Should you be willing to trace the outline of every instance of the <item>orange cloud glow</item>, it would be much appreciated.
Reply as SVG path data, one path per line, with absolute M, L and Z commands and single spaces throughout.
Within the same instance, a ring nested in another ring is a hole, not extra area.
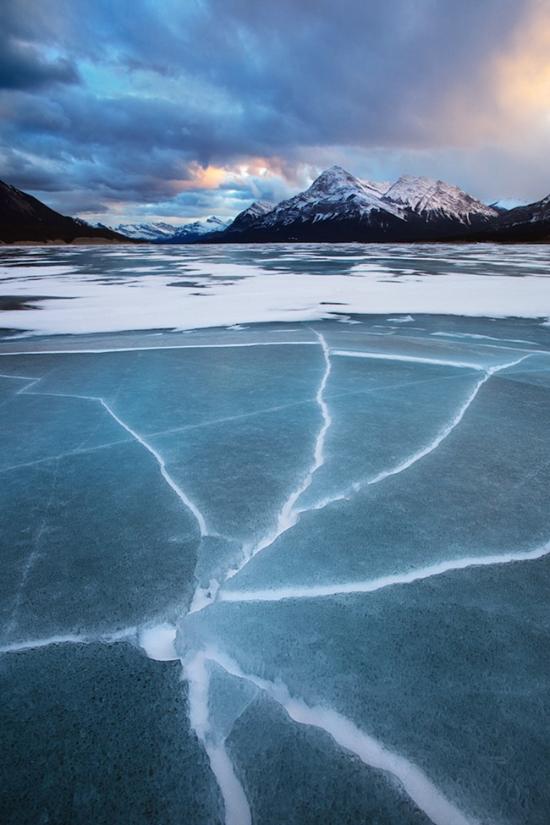
M 199 164 L 192 164 L 189 168 L 191 176 L 188 178 L 174 182 L 174 188 L 178 191 L 183 191 L 199 189 L 216 189 L 224 179 L 227 171 L 223 168 L 209 165 L 204 167 Z
M 457 146 L 470 147 L 486 143 L 517 146 L 547 131 L 550 126 L 550 1 L 538 0 L 511 38 L 502 42 L 499 52 L 488 60 L 483 73 L 474 86 L 471 81 L 460 83 L 449 96 L 431 127 L 433 134 Z
M 550 118 L 550 4 L 544 0 L 540 0 L 535 7 L 535 12 L 517 34 L 516 39 L 508 53 L 500 57 L 496 62 L 497 97 L 500 107 L 512 118 L 526 119 Z

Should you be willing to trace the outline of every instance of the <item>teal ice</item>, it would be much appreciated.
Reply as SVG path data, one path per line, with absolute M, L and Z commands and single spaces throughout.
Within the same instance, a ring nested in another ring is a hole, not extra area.
M 202 332 L 18 338 L 8 335 L 0 343 L 0 482 L 2 550 L 0 672 L 2 683 L 2 821 L 10 825 L 69 822 L 174 825 L 361 823 L 372 825 L 546 825 L 550 808 L 550 611 L 547 600 L 550 583 L 550 329 L 538 320 L 368 316 L 293 324 L 257 324 Z

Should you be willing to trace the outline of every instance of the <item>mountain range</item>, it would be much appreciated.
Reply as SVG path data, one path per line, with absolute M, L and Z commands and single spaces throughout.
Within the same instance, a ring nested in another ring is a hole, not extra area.
M 164 222 L 120 224 L 114 227 L 108 227 L 103 224 L 95 224 L 96 227 L 112 230 L 134 240 L 142 240 L 157 243 L 170 243 L 174 244 L 185 243 L 191 243 L 208 234 L 225 230 L 231 222 L 215 216 L 211 216 L 203 220 L 199 220 L 181 225 L 176 225 Z
M 222 232 L 204 236 L 200 241 L 209 243 L 294 241 L 345 242 L 483 241 L 550 242 L 550 196 L 533 204 L 509 210 L 484 204 L 455 186 L 435 179 L 405 175 L 392 184 L 382 184 L 358 179 L 339 166 L 333 166 L 322 173 L 307 190 L 268 209 L 249 208 L 243 212 Z
M 214 216 L 178 226 L 165 222 L 121 224 L 113 228 L 102 224 L 91 225 L 80 219 L 69 218 L 52 210 L 33 197 L 0 181 L 0 242 L 144 242 L 177 244 L 190 243 L 341 242 L 491 241 L 500 242 L 550 242 L 550 195 L 537 202 L 508 210 L 496 205 L 487 205 L 453 185 L 435 179 L 405 175 L 392 184 L 360 180 L 339 166 L 332 166 L 317 177 L 308 189 L 277 204 L 257 200 L 229 222 Z

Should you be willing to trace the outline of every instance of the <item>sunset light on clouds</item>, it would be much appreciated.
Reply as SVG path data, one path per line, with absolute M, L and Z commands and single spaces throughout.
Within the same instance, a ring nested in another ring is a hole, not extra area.
M 215 213 L 229 218 L 254 199 L 279 200 L 305 187 L 325 166 L 338 162 L 363 178 L 390 180 L 403 173 L 425 174 L 453 181 L 483 200 L 509 199 L 519 202 L 537 199 L 547 192 L 538 170 L 546 158 L 550 124 L 550 3 L 546 0 L 498 0 L 434 3 L 429 0 L 334 4 L 327 0 L 257 4 L 243 0 L 151 4 L 145 0 L 118 3 L 53 0 L 46 5 L 8 0 L 3 5 L 0 69 L 0 174 L 65 212 L 99 220 L 110 213 L 137 220 L 156 218 L 184 219 Z

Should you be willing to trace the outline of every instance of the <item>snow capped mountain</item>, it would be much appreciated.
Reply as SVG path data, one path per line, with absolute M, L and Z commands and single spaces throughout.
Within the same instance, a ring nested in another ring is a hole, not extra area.
M 239 240 L 297 240 L 360 241 L 368 242 L 446 239 L 464 234 L 464 228 L 475 229 L 487 228 L 498 218 L 499 212 L 467 194 L 457 187 L 438 180 L 422 177 L 404 176 L 392 185 L 358 179 L 340 166 L 332 166 L 317 177 L 308 189 L 282 202 L 255 220 L 248 219 L 246 225 L 232 224 L 226 236 L 239 232 Z
M 158 243 L 227 242 L 277 242 L 281 241 L 316 242 L 401 242 L 467 240 L 507 240 L 510 236 L 519 240 L 550 240 L 550 195 L 537 203 L 506 210 L 496 204 L 488 206 L 456 186 L 435 179 L 405 175 L 392 184 L 358 179 L 340 166 L 335 165 L 321 173 L 306 190 L 277 204 L 266 201 L 255 201 L 230 223 L 214 216 L 179 226 L 164 223 L 119 225 L 116 229 L 129 237 Z
M 211 232 L 222 231 L 227 228 L 229 222 L 215 216 L 211 216 L 207 218 L 178 226 L 164 222 L 121 224 L 116 227 L 115 231 L 123 234 L 129 238 L 157 243 L 183 243 L 193 241 Z M 103 224 L 95 224 L 100 228 Z
M 114 230 L 134 239 L 138 239 L 142 240 L 155 241 L 168 238 L 172 236 L 176 230 L 175 226 L 168 223 L 160 222 L 155 223 L 119 224 Z
M 238 234 L 238 240 L 313 240 L 340 241 L 430 240 L 438 237 L 446 238 L 463 233 L 465 227 L 485 227 L 498 217 L 498 211 L 483 204 L 457 187 L 438 180 L 421 177 L 404 176 L 392 185 L 358 179 L 340 166 L 332 166 L 318 176 L 308 189 L 286 200 L 255 218 L 256 210 L 244 211 L 242 224 L 238 219 L 230 226 L 226 236 Z
M 174 243 L 183 242 L 189 242 L 209 233 L 222 231 L 228 227 L 229 222 L 215 216 L 211 216 L 203 220 L 198 220 L 194 222 L 186 224 L 176 227 L 172 236 L 169 240 Z
M 401 220 L 400 210 L 392 204 L 383 202 L 376 185 L 361 181 L 339 166 L 333 166 L 321 174 L 308 189 L 289 199 L 283 201 L 254 224 L 254 228 L 271 229 L 279 229 L 297 224 L 350 221 L 370 222 L 385 218 Z
M 406 208 L 430 221 L 441 219 L 449 219 L 463 223 L 471 223 L 473 218 L 488 220 L 498 217 L 498 211 L 482 203 L 455 186 L 435 179 L 405 175 L 400 177 L 389 189 L 384 195 L 383 199 L 395 205 Z
M 275 205 L 274 203 L 263 200 L 254 202 L 247 208 L 239 213 L 229 227 L 232 230 L 241 230 L 249 226 L 261 217 L 274 209 Z
M 534 223 L 544 221 L 550 221 L 550 194 L 541 200 L 533 203 L 511 209 L 506 213 L 506 217 L 504 221 L 507 224 L 516 225 L 520 223 Z

